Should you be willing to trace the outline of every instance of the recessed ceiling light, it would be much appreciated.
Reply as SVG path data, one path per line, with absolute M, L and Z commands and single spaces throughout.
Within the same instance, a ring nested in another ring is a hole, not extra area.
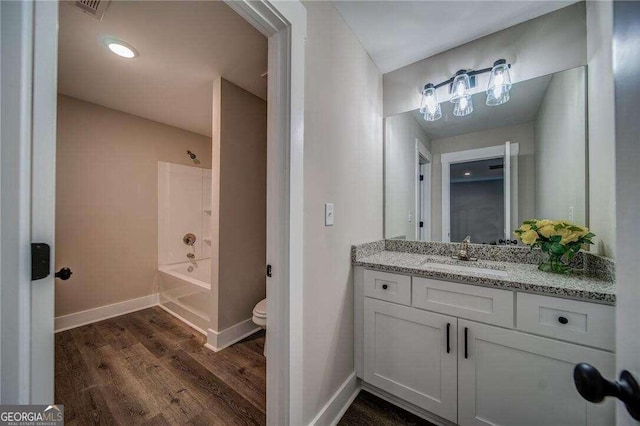
M 130 45 L 122 41 L 109 38 L 104 39 L 104 43 L 109 49 L 109 50 L 115 54 L 128 59 L 134 58 L 138 56 L 137 50 Z
M 471 174 L 471 172 L 465 172 L 464 175 L 466 176 L 470 176 Z

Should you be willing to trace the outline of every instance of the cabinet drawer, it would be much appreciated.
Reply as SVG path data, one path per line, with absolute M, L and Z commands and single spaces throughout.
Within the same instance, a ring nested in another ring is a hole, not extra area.
M 411 301 L 411 277 L 407 276 L 383 272 L 368 270 L 364 270 L 364 292 L 365 296 L 406 305 L 410 305 Z
M 615 347 L 615 308 L 610 306 L 525 293 L 517 293 L 517 328 L 529 332 L 613 351 Z
M 513 291 L 486 288 L 477 286 L 454 283 L 424 278 L 413 278 L 413 306 L 462 318 L 508 327 L 513 327 L 514 323 L 513 309 L 514 303 Z

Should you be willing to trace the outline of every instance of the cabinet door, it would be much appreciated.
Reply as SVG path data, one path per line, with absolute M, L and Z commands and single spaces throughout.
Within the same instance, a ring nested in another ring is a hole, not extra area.
M 600 404 L 587 403 L 578 393 L 573 382 L 573 367 L 580 362 L 587 362 L 597 367 L 605 377 L 614 377 L 614 354 L 607 352 L 463 320 L 458 320 L 459 360 L 458 366 L 459 424 L 463 426 L 472 425 L 552 425 L 557 426 L 580 425 L 596 425 L 601 426 L 614 424 L 614 404 L 610 401 Z
M 457 361 L 456 350 L 457 318 L 445 316 L 369 298 L 365 298 L 364 331 L 364 375 L 365 381 L 409 402 L 454 422 L 457 418 Z

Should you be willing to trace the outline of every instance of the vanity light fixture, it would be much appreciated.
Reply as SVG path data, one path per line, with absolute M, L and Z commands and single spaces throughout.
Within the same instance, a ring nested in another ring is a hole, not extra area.
M 506 103 L 510 98 L 509 92 L 511 88 L 511 81 L 509 71 L 509 67 L 504 59 L 500 59 L 494 63 L 491 73 L 490 78 L 486 92 L 487 96 L 486 105 L 491 106 L 497 106 Z
M 464 98 L 468 99 L 472 96 L 469 92 L 471 88 L 475 85 L 475 78 L 474 81 L 473 86 L 472 86 L 471 79 L 468 73 L 464 70 L 459 70 L 456 74 L 451 85 L 450 91 L 452 95 L 449 102 L 455 103 L 460 103 Z
M 461 98 L 456 102 L 454 107 L 453 114 L 457 116 L 465 116 L 471 114 L 473 111 L 473 103 L 470 95 Z
M 426 121 L 435 121 L 441 118 L 442 114 L 441 111 L 441 107 L 438 101 L 434 85 L 430 83 L 425 85 L 422 93 L 422 101 L 420 111 Z
M 426 121 L 435 121 L 442 117 L 441 107 L 437 100 L 436 89 L 448 85 L 451 96 L 450 101 L 455 104 L 453 113 L 457 116 L 465 116 L 473 113 L 473 105 L 470 90 L 476 86 L 476 75 L 492 72 L 486 92 L 487 96 L 486 105 L 495 106 L 508 102 L 510 98 L 511 80 L 509 72 L 511 65 L 507 63 L 505 59 L 500 59 L 494 62 L 493 67 L 477 70 L 460 70 L 451 78 L 438 84 L 428 83 L 423 87 L 420 111 Z
M 130 59 L 137 57 L 138 53 L 134 47 L 122 41 L 111 38 L 105 38 L 103 41 L 106 47 L 113 53 L 117 55 L 125 58 Z

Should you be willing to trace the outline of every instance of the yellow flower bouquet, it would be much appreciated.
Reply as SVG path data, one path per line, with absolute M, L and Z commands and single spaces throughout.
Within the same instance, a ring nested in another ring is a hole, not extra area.
M 555 221 L 546 219 L 540 220 L 533 219 L 524 221 L 520 227 L 514 231 L 515 236 L 519 238 L 523 243 L 533 248 L 538 247 L 549 256 L 539 264 L 539 270 L 564 274 L 572 272 L 569 264 L 575 255 L 584 247 L 592 243 L 592 238 L 596 235 L 590 232 L 588 228 L 574 224 L 565 220 Z

